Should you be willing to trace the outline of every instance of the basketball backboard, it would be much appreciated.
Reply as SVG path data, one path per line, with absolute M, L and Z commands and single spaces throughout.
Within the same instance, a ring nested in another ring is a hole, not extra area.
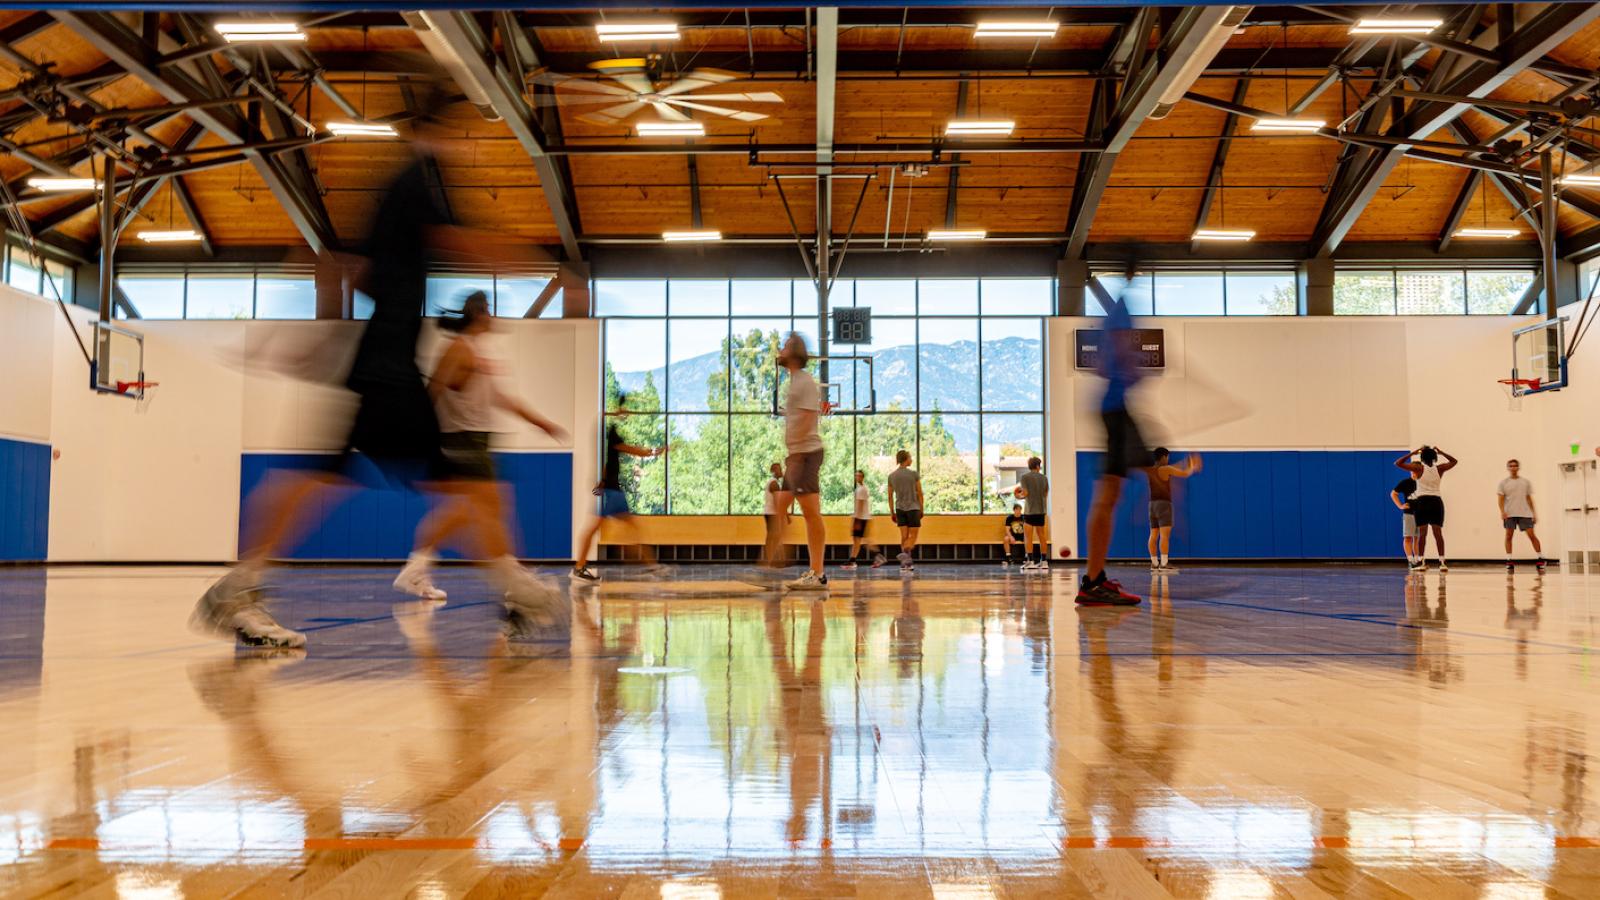
M 1563 319 L 1553 319 L 1520 328 L 1513 332 L 1513 362 L 1511 378 L 1514 396 L 1557 390 L 1567 386 L 1567 360 L 1565 348 Z
M 91 367 L 91 386 L 95 391 L 113 393 L 138 399 L 144 396 L 143 351 L 143 338 L 141 334 L 103 322 L 94 322 L 94 361 Z
M 874 359 L 869 356 L 831 356 L 813 358 L 806 368 L 817 378 L 825 401 L 831 406 L 831 415 L 870 415 L 876 412 L 875 396 Z M 783 399 L 788 389 L 788 371 L 779 365 L 774 383 L 772 411 L 774 416 L 784 415 Z

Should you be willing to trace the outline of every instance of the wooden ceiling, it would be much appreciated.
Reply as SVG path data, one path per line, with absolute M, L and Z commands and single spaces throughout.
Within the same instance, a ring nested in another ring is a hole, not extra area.
M 744 238 L 791 238 L 790 221 L 770 169 L 743 152 L 748 144 L 815 146 L 818 84 L 806 67 L 809 17 L 801 11 L 754 11 L 732 10 L 639 15 L 679 20 L 684 30 L 660 61 L 666 73 L 717 66 L 741 77 L 704 93 L 775 91 L 782 104 L 717 103 L 771 114 L 752 124 L 692 111 L 708 132 L 692 157 L 681 140 L 635 138 L 626 127 L 586 122 L 585 92 L 564 86 L 529 98 L 556 103 L 566 170 L 583 239 L 601 241 L 649 236 L 693 222 L 692 159 L 703 226 Z M 1084 141 L 1098 64 L 1136 10 L 1056 8 L 1063 27 L 1050 40 L 976 42 L 973 9 L 845 10 L 840 29 L 835 144 L 932 144 L 956 115 L 965 77 L 965 116 L 1012 119 L 1019 141 Z M 1319 136 L 1258 136 L 1242 126 L 1232 141 L 1218 185 L 1209 176 L 1227 114 L 1196 102 L 1182 102 L 1164 119 L 1145 121 L 1117 160 L 1089 231 L 1089 244 L 1186 243 L 1208 184 L 1217 189 L 1207 225 L 1256 229 L 1258 241 L 1303 242 L 1311 238 L 1328 199 L 1329 179 L 1347 145 Z M 934 166 L 914 177 L 878 170 L 856 211 L 860 180 L 835 183 L 833 231 L 841 236 L 855 216 L 858 236 L 918 239 L 923 232 L 951 224 L 1042 241 L 1065 232 L 1081 154 L 1066 152 L 961 152 L 953 141 L 942 158 L 959 153 L 959 166 Z M 438 175 L 458 219 L 540 243 L 557 244 L 561 238 L 534 165 L 509 128 L 463 101 L 448 108 Z M 1230 68 L 1202 75 L 1192 92 L 1230 101 L 1241 76 L 1249 78 L 1243 105 L 1279 113 L 1305 90 L 1352 40 L 1345 25 L 1309 9 L 1260 7 L 1223 50 Z M 121 234 L 123 245 L 139 244 L 138 230 L 201 226 L 215 248 L 305 247 L 305 238 L 254 166 L 244 162 L 181 176 L 200 220 L 192 223 L 170 183 L 150 193 Z M 397 14 L 330 18 L 310 27 L 305 51 L 339 93 L 369 120 L 405 113 L 404 73 L 429 69 L 427 50 Z M 358 244 L 387 177 L 410 158 L 405 142 L 340 138 L 317 143 L 302 152 L 339 245 Z M 1469 169 L 1410 158 L 1392 171 L 1344 240 L 1436 244 Z M 598 14 L 521 13 L 516 20 L 550 69 L 595 81 L 585 65 L 618 55 L 594 38 Z M 106 68 L 108 57 L 63 22 L 28 31 L 42 14 L 0 10 L 0 32 L 27 31 L 10 50 L 62 77 Z M 14 145 L 45 159 L 68 153 L 87 139 L 80 128 L 28 112 L 16 89 L 34 77 L 13 58 L 0 59 L 0 121 L 22 122 L 4 135 Z M 58 195 L 28 201 L 24 213 L 57 235 L 92 246 L 98 239 L 98 213 L 82 196 Z M 295 109 L 316 125 L 349 117 L 323 91 L 311 88 L 275 50 L 250 50 L 245 60 L 269 65 Z M 1356 110 L 1375 75 L 1358 67 L 1307 107 L 1303 114 L 1339 123 Z M 89 89 L 90 99 L 112 109 L 152 107 L 171 102 L 155 87 L 129 75 Z M 1584 71 L 1600 65 L 1600 24 L 1591 24 L 1550 51 L 1547 58 Z M 1508 199 L 1487 180 L 1467 205 L 1466 224 L 1506 225 L 1519 221 Z M 1568 86 L 1555 78 L 1525 70 L 1494 91 L 1495 98 L 1542 101 Z M 786 178 L 782 188 L 802 232 L 815 222 L 815 183 Z M 929 152 L 839 154 L 839 162 L 928 162 Z M 36 168 L 15 152 L 0 154 L 0 174 L 15 186 Z M 1565 202 L 1559 210 L 1563 235 L 1586 231 L 1598 220 Z M 182 31 L 170 13 L 147 26 L 136 13 L 121 18 L 133 30 L 155 27 L 182 46 Z M 151 137 L 170 144 L 191 125 L 182 113 L 150 128 Z M 666 144 L 684 153 L 594 153 L 584 148 Z M 1475 110 L 1462 119 L 1479 136 L 1494 133 L 1503 123 Z M 811 153 L 763 154 L 761 163 L 813 161 Z M 237 65 L 219 53 L 211 57 L 224 75 L 237 73 Z M 1390 38 L 1375 54 L 1409 48 L 1410 42 Z M 1433 49 L 1416 62 L 1423 74 L 1440 59 Z M 1478 27 L 1493 28 L 1495 7 L 1486 7 Z M 222 139 L 207 133 L 194 147 L 220 147 Z M 1429 139 L 1454 143 L 1458 137 L 1443 129 Z M 486 32 L 501 38 L 493 18 L 483 16 Z M 239 104 L 240 114 L 254 117 L 257 105 Z

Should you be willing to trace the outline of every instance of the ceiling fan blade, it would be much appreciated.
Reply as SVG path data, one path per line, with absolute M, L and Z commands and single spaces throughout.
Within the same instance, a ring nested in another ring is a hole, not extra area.
M 734 80 L 741 77 L 735 73 L 714 69 L 695 69 L 683 75 L 671 84 L 656 93 L 662 96 L 668 96 Z
M 641 72 L 612 72 L 611 77 L 625 88 L 634 93 L 643 94 L 649 94 L 654 93 L 654 86 L 647 75 Z
M 766 114 L 756 113 L 697 103 L 677 98 L 672 98 L 668 101 L 672 104 L 728 117 L 740 121 L 752 122 L 770 118 Z
M 690 117 L 661 100 L 650 100 L 649 103 L 663 120 L 672 121 L 690 121 Z
M 645 101 L 635 100 L 579 115 L 580 120 L 595 124 L 612 125 L 621 123 L 647 105 Z
M 708 94 L 695 94 L 686 99 L 716 101 L 727 101 L 761 103 L 781 103 L 785 102 L 781 95 L 771 92 L 751 92 L 749 93 Z
M 631 95 L 626 93 L 599 95 L 574 95 L 568 94 L 562 95 L 542 93 L 533 96 L 531 100 L 535 106 L 544 107 L 554 106 L 561 107 L 614 103 Z
M 630 92 L 609 83 L 576 78 L 552 72 L 547 71 L 529 75 L 529 80 L 549 86 L 602 94 L 613 96 L 627 96 Z

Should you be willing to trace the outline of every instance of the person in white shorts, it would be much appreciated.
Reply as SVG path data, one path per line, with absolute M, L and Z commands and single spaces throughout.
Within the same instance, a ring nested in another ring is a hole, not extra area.
M 789 336 L 779 353 L 778 364 L 790 372 L 784 410 L 786 447 L 789 454 L 785 462 L 781 490 L 774 496 L 777 509 L 786 510 L 797 500 L 805 522 L 809 561 L 809 569 L 798 578 L 784 584 L 787 590 L 828 591 L 827 577 L 823 570 L 825 547 L 825 526 L 821 511 L 820 476 L 824 459 L 824 446 L 819 431 L 820 417 L 828 411 L 817 382 L 805 368 L 811 359 L 803 337 L 796 333 Z M 775 535 L 769 538 L 768 557 L 776 558 Z
M 870 490 L 865 484 L 865 470 L 857 470 L 855 474 L 856 485 L 853 494 L 854 506 L 852 522 L 852 545 L 849 560 L 840 567 L 845 570 L 857 570 L 856 558 L 864 544 L 872 557 L 872 568 L 880 568 L 887 560 L 877 545 L 867 540 L 866 532 L 871 519 L 871 497 Z
M 1418 557 L 1417 546 L 1417 536 L 1418 532 L 1415 518 L 1410 507 L 1410 499 L 1417 489 L 1417 482 L 1409 475 L 1397 483 L 1390 493 L 1391 500 L 1402 513 L 1402 534 L 1404 551 L 1409 566 L 1414 566 Z
M 1535 530 L 1537 518 L 1531 481 L 1520 476 L 1520 462 L 1512 458 L 1507 463 L 1508 476 L 1499 483 L 1497 491 L 1500 515 L 1505 533 L 1506 566 L 1508 571 L 1514 570 L 1512 551 L 1514 533 L 1519 529 L 1526 534 L 1536 553 L 1535 565 L 1540 572 L 1544 571 L 1546 563 L 1542 556 L 1542 547 Z

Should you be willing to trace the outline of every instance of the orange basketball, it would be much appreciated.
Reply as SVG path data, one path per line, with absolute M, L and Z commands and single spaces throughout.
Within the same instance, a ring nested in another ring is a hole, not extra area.
M 1059 555 L 1063 558 L 1071 558 L 1071 549 L 1068 547 L 1062 547 L 1059 552 Z
M 1017 499 L 1024 499 L 1028 496 L 1025 488 L 1019 486 L 1014 489 L 1014 497 Z

